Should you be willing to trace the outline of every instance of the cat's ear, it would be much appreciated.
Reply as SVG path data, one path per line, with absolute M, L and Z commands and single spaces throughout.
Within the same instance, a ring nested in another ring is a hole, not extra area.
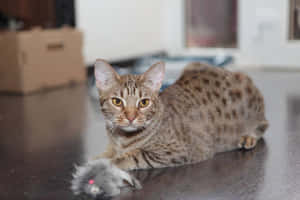
M 96 81 L 96 85 L 97 87 L 100 91 L 104 91 L 109 89 L 114 85 L 118 83 L 118 81 L 120 78 L 116 71 L 113 69 L 111 65 L 106 62 L 106 61 L 101 59 L 97 59 L 94 66 L 94 72 Z
M 142 77 L 144 81 L 144 85 L 149 88 L 156 92 L 157 91 L 159 91 L 160 87 L 161 87 L 165 72 L 165 66 L 164 62 L 158 62 L 150 67 L 142 76 Z

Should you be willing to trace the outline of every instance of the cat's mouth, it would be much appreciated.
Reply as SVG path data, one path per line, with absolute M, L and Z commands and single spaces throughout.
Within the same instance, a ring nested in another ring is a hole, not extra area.
M 128 123 L 118 124 L 117 123 L 118 128 L 123 131 L 126 132 L 131 133 L 129 132 L 134 132 L 142 130 L 144 128 L 144 124 L 140 124 L 135 122 L 126 122 Z
M 143 123 L 131 122 L 115 123 L 114 126 L 122 132 L 126 133 L 130 133 L 139 132 L 143 131 L 149 123 L 151 121 L 147 121 Z

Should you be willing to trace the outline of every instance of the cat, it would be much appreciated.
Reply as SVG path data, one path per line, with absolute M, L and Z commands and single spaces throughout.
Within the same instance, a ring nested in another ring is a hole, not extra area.
M 254 148 L 258 140 L 262 137 L 268 126 L 268 122 L 265 117 L 265 109 L 263 96 L 248 76 L 239 72 L 234 72 L 200 63 L 192 63 L 186 66 L 181 76 L 178 80 L 163 91 L 159 93 L 164 76 L 165 67 L 163 62 L 159 62 L 151 66 L 143 75 L 118 75 L 114 69 L 104 60 L 98 59 L 95 64 L 95 73 L 96 85 L 99 91 L 101 110 L 105 118 L 109 143 L 105 152 L 98 157 L 94 165 L 110 165 L 116 167 L 121 173 L 110 173 L 116 179 L 125 180 L 130 186 L 140 185 L 136 179 L 128 174 L 127 179 L 120 175 L 135 169 L 142 169 L 170 167 L 196 163 L 211 158 L 217 153 L 243 148 L 248 149 Z M 114 184 L 107 180 L 111 184 L 109 189 L 104 189 L 100 175 L 96 187 L 100 188 L 101 194 L 107 196 L 113 196 L 120 193 L 120 188 L 126 185 Z M 81 192 L 78 179 L 88 173 L 83 167 L 93 165 L 88 163 L 74 174 L 73 191 Z M 108 175 L 102 175 L 103 180 Z

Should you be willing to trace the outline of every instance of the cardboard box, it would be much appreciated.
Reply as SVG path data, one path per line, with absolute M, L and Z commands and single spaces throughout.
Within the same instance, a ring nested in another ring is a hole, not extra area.
M 15 92 L 25 94 L 42 89 L 55 87 L 67 84 L 71 82 L 82 82 L 86 80 L 86 75 L 82 52 L 82 33 L 76 29 L 68 28 L 64 28 L 60 29 L 46 30 L 37 29 L 33 29 L 29 31 L 13 32 L 6 32 L 0 33 L 0 91 Z

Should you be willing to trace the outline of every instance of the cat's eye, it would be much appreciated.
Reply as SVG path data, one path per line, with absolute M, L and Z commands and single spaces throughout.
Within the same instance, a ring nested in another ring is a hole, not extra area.
M 117 98 L 112 98 L 112 102 L 114 105 L 119 107 L 123 105 L 121 104 L 123 104 L 121 99 Z
M 139 101 L 139 106 L 140 108 L 144 108 L 148 106 L 150 102 L 150 100 L 148 99 L 143 99 Z

